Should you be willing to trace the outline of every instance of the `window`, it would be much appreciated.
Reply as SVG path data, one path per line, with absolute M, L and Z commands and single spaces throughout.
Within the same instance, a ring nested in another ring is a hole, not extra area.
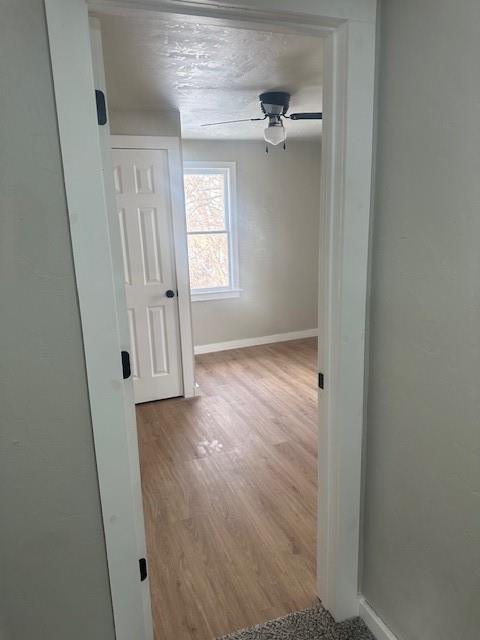
M 205 162 L 184 162 L 184 177 L 190 281 L 192 300 L 210 300 L 223 298 L 238 297 L 240 293 L 238 286 L 238 266 L 235 207 L 235 163 Z

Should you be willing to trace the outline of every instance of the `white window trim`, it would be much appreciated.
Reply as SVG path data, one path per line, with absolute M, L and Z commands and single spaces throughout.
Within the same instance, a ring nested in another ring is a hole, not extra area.
M 193 174 L 202 171 L 203 173 L 216 172 L 220 169 L 225 173 L 226 182 L 225 211 L 229 242 L 229 269 L 230 283 L 228 287 L 206 289 L 191 289 L 191 302 L 226 299 L 239 297 L 242 291 L 239 286 L 239 269 L 238 246 L 236 183 L 236 162 L 207 161 L 184 161 L 184 174 Z

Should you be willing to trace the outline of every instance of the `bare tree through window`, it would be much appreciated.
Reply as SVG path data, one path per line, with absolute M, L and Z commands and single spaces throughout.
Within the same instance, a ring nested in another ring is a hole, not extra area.
M 192 290 L 227 288 L 230 284 L 229 232 L 226 205 L 226 177 L 225 172 L 215 172 L 211 170 L 199 173 L 187 172 L 184 177 L 190 277 L 191 286 Z

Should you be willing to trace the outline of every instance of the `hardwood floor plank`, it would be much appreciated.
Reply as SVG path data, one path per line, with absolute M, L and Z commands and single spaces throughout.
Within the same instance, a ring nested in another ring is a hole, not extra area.
M 197 376 L 201 391 L 200 398 L 176 399 L 138 405 L 137 415 L 150 579 L 156 640 L 205 640 L 313 605 L 315 601 L 316 469 L 317 418 L 316 357 L 316 340 L 308 339 L 197 356 Z

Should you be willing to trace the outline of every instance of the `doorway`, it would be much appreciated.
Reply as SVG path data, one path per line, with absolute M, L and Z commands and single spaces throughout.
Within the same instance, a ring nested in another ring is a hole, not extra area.
M 374 50 L 374 15 L 360 10 L 338 16 L 335 11 L 322 5 L 318 10 L 328 17 L 269 14 L 268 19 L 291 28 L 314 29 L 316 24 L 323 31 L 327 45 L 326 127 L 324 136 L 323 203 L 327 226 L 321 233 L 325 241 L 326 277 L 321 281 L 322 329 L 319 357 L 326 384 L 321 403 L 320 492 L 320 502 L 319 525 L 319 560 L 325 570 L 319 575 L 318 588 L 324 602 L 338 619 L 355 613 L 358 607 L 356 580 L 358 569 L 358 530 L 364 365 L 364 333 L 368 224 L 370 201 Z M 97 459 L 99 469 L 114 611 L 119 637 L 145 637 L 143 633 L 124 633 L 139 623 L 138 589 L 121 575 L 127 557 L 118 544 L 120 532 L 126 542 L 123 549 L 133 549 L 125 534 L 132 521 L 125 498 L 129 493 L 118 488 L 131 485 L 128 474 L 118 476 L 116 486 L 113 482 L 110 448 L 101 428 L 106 416 L 99 398 L 105 371 L 109 380 L 121 377 L 119 364 L 110 371 L 108 363 L 115 361 L 116 321 L 111 321 L 112 341 L 104 346 L 104 354 L 111 345 L 112 356 L 103 364 L 89 356 L 95 352 L 98 339 L 89 320 L 92 310 L 96 319 L 102 304 L 110 314 L 116 307 L 111 297 L 98 298 L 89 285 L 95 272 L 84 258 L 107 246 L 103 231 L 86 253 L 88 233 L 102 223 L 103 193 L 100 184 L 99 159 L 92 105 L 88 102 L 89 76 L 81 74 L 72 78 L 72 64 L 82 68 L 88 58 L 88 33 L 68 26 L 86 24 L 81 3 L 46 0 L 46 7 L 69 211 L 75 222 L 75 211 L 83 211 L 87 200 L 92 206 L 88 215 L 71 228 L 88 368 Z M 113 508 L 126 514 L 121 531 L 109 516 Z M 128 447 L 121 443 L 122 430 L 110 436 L 119 446 L 117 452 L 128 455 Z M 123 407 L 123 393 L 119 385 L 116 395 L 111 393 L 111 403 Z M 356 99 L 356 109 L 347 109 L 347 97 Z M 241 20 L 259 18 L 244 11 Z M 95 189 L 79 189 L 78 184 L 95 185 Z M 78 146 L 76 132 L 83 137 Z
M 321 120 L 285 120 L 286 145 L 272 145 L 264 140 L 265 120 L 203 128 L 198 120 L 262 114 L 259 97 L 274 79 L 292 94 L 284 112 L 311 115 L 322 111 L 322 41 L 318 37 L 213 25 L 194 25 L 160 15 L 153 19 L 98 15 L 101 29 L 112 142 L 113 168 L 130 334 L 152 606 L 156 634 L 163 639 L 215 637 L 316 604 L 316 504 L 318 284 Z M 158 120 L 150 144 L 161 147 L 167 119 L 164 113 L 173 102 L 179 110 L 168 118 L 168 128 L 176 116 L 180 122 L 174 133 L 183 155 L 186 236 L 189 249 L 190 294 L 196 362 L 197 393 L 194 399 L 173 398 L 183 395 L 177 377 L 171 386 L 172 366 L 180 360 L 176 277 L 170 177 L 179 166 L 168 168 L 168 150 L 143 148 L 141 135 L 154 113 Z M 135 76 L 135 110 L 130 109 L 132 82 L 124 81 L 125 73 Z M 155 86 L 158 108 L 152 111 L 149 100 Z M 151 51 L 151 41 L 164 43 Z M 165 602 L 172 614 L 164 617 Z M 221 40 L 222 60 L 216 53 Z M 215 76 L 216 88 L 207 89 Z M 196 101 L 202 95 L 200 114 Z

